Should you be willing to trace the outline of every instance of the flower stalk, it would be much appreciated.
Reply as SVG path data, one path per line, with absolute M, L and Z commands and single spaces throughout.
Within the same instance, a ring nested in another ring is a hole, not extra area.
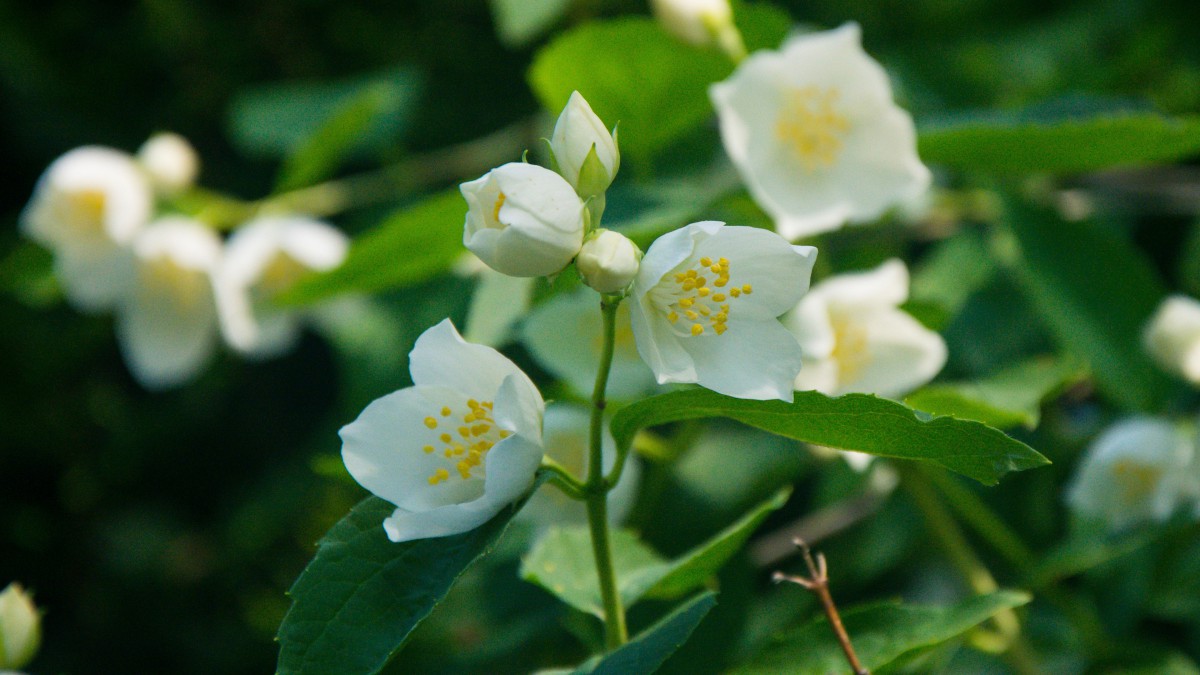
M 611 485 L 604 475 L 602 449 L 603 418 L 606 405 L 606 390 L 615 348 L 616 316 L 621 297 L 604 295 L 601 302 L 603 321 L 603 350 L 593 393 L 590 427 L 588 475 L 584 486 L 589 525 L 600 588 L 605 610 L 605 626 L 606 646 L 610 650 L 624 644 L 628 639 L 624 610 L 617 588 L 607 516 L 607 495 Z M 612 485 L 619 479 L 619 473 L 614 471 Z M 618 459 L 618 467 L 624 464 Z

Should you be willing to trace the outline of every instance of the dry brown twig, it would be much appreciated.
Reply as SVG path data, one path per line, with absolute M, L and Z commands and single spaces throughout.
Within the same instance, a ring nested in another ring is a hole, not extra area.
M 810 574 L 809 578 L 787 575 L 777 570 L 772 577 L 775 582 L 787 581 L 800 585 L 818 597 L 836 637 L 855 675 L 871 675 L 858 659 L 829 590 L 826 558 L 819 551 L 814 557 L 804 540 L 797 538 L 792 541 L 801 551 Z

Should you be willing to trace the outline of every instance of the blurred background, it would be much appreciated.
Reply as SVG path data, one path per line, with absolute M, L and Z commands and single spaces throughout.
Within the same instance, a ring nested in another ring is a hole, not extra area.
M 172 392 L 147 393 L 130 377 L 118 354 L 111 317 L 78 314 L 29 276 L 16 223 L 39 175 L 52 160 L 75 146 L 97 144 L 133 151 L 154 131 L 174 130 L 191 140 L 202 158 L 201 184 L 248 200 L 268 194 L 292 141 L 275 121 L 295 118 L 297 128 L 315 128 L 339 87 L 378 77 L 398 91 L 389 125 L 342 168 L 346 173 L 400 161 L 527 121 L 543 136 L 550 128 L 524 78 L 532 56 L 556 28 L 598 17 L 648 13 L 644 2 L 577 0 L 542 33 L 498 38 L 495 15 L 514 0 L 408 0 L 401 2 L 266 1 L 4 2 L 0 3 L 0 333 L 0 585 L 16 579 L 32 589 L 45 614 L 43 650 L 30 669 L 33 673 L 259 673 L 273 670 L 277 649 L 272 638 L 289 603 L 285 595 L 325 530 L 366 493 L 343 476 L 336 433 L 369 399 L 408 384 L 404 357 L 416 335 L 445 315 L 461 322 L 473 285 L 451 275 L 381 297 L 392 345 L 364 352 L 309 334 L 285 357 L 254 363 L 225 354 L 197 380 Z M 918 125 L 967 109 L 1017 107 L 1071 92 L 1143 99 L 1170 113 L 1200 110 L 1200 43 L 1195 38 L 1195 3 L 1188 0 L 1090 0 L 1076 2 L 807 0 L 780 3 L 796 22 L 831 28 L 851 19 L 862 24 L 866 50 L 887 66 Z M 544 653 L 544 665 L 578 653 L 559 628 L 544 628 L 561 612 L 542 591 L 515 579 L 511 554 L 471 579 L 474 595 L 493 595 L 480 623 L 425 628 L 398 672 L 519 672 L 518 648 Z M 729 522 L 751 501 L 721 503 L 698 478 L 689 489 L 667 489 L 709 472 L 701 452 L 684 464 L 650 474 L 635 522 L 663 552 L 678 552 L 717 525 Z M 881 597 L 906 585 L 905 564 L 924 549 L 908 508 L 900 502 L 829 550 L 833 564 L 859 556 L 847 600 Z M 1010 479 L 990 497 L 1004 510 L 1026 501 L 1014 521 L 1034 540 L 1049 540 L 1058 527 L 1055 468 Z M 1069 456 L 1109 415 L 1084 391 L 1051 410 L 1031 445 Z M 1191 220 L 1167 209 L 1139 216 L 1131 231 L 1166 279 L 1175 279 Z M 797 478 L 799 489 L 777 522 L 797 517 L 836 494 L 848 475 L 812 472 L 812 460 L 785 461 L 757 495 Z M 985 290 L 972 328 L 949 333 L 952 374 L 978 370 L 984 350 L 972 341 L 1000 308 L 1019 312 L 1003 285 Z M 720 620 L 744 626 L 752 613 L 736 589 L 763 586 L 765 577 L 743 559 L 726 575 Z M 377 207 L 360 209 L 332 221 L 353 235 L 417 193 Z M 1047 341 L 1033 320 L 1020 334 L 992 336 L 997 350 Z M 420 190 L 429 193 L 475 177 L 492 166 L 483 163 L 472 174 L 423 180 Z M 1196 648 L 1200 635 L 1171 623 L 1165 638 Z M 774 612 L 789 616 L 809 610 L 798 592 Z M 472 651 L 487 635 L 490 652 Z M 703 648 L 732 650 L 715 639 Z

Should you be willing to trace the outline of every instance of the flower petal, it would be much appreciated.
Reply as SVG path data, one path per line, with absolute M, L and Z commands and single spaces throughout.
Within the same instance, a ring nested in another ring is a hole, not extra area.
M 794 381 L 802 366 L 801 350 L 794 336 L 776 320 L 756 321 L 739 321 L 732 318 L 724 335 L 704 335 L 683 340 L 682 344 L 694 360 L 698 384 L 719 393 L 739 398 L 760 400 L 777 399 L 792 402 Z
M 928 382 L 939 373 L 947 360 L 947 347 L 940 335 L 926 328 L 906 313 L 895 309 L 882 309 L 858 319 L 865 334 L 865 350 L 863 365 L 849 378 L 839 382 L 837 393 L 868 392 L 884 397 L 898 397 Z
M 726 226 L 712 236 L 699 242 L 694 252 L 693 257 L 727 258 L 730 262 L 731 286 L 752 285 L 753 294 L 741 296 L 733 306 L 731 315 L 741 315 L 753 319 L 774 319 L 796 306 L 808 288 L 812 269 L 816 259 L 817 250 L 810 246 L 792 246 L 778 234 L 757 228 L 736 226 Z
M 503 355 L 491 348 L 466 342 L 459 334 L 450 320 L 446 319 L 427 330 L 418 338 L 410 355 L 410 371 L 415 384 L 448 387 L 480 400 L 491 400 L 507 377 L 514 375 L 528 383 L 529 388 L 534 386 L 519 368 Z

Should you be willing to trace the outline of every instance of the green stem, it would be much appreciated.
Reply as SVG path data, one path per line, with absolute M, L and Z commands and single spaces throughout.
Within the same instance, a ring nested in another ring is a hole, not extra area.
M 974 593 L 981 595 L 999 591 L 999 586 L 991 573 L 978 557 L 956 521 L 948 512 L 929 479 L 923 471 L 914 467 L 901 467 L 902 483 L 922 514 L 931 533 L 947 554 L 952 564 Z M 977 631 L 973 637 L 976 645 L 988 651 L 1005 654 L 1010 665 L 1020 674 L 1040 672 L 1028 648 L 1021 640 L 1020 624 L 1014 611 L 1008 609 L 997 613 L 990 619 L 995 631 Z
M 950 505 L 967 524 L 998 553 L 1018 570 L 1028 569 L 1033 563 L 1035 556 L 1022 539 L 973 492 L 945 472 L 926 470 L 922 472 L 927 476 Z
M 544 457 L 542 462 L 541 469 L 550 475 L 550 481 L 570 498 L 583 501 L 586 497 L 585 486 L 579 481 L 563 466 L 548 457 Z
M 593 551 L 605 610 L 606 647 L 611 650 L 623 644 L 628 640 L 624 611 L 617 587 L 607 516 L 607 495 L 610 488 L 604 474 L 602 448 L 604 411 L 606 406 L 606 390 L 614 353 L 616 316 L 620 297 L 602 296 L 601 309 L 603 320 L 603 350 L 592 397 L 593 407 L 591 411 L 588 476 L 584 486 Z

